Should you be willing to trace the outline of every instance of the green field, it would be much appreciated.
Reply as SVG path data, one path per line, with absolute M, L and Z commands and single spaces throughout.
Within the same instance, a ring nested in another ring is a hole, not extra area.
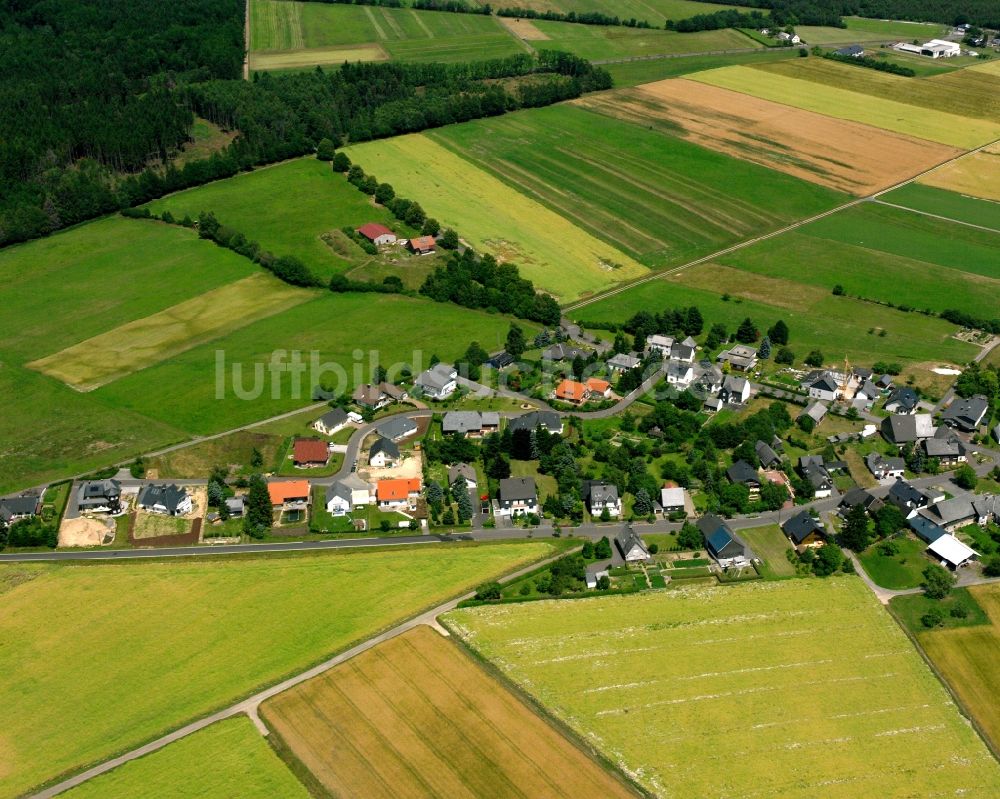
M 469 61 L 503 57 L 524 52 L 524 48 L 491 16 L 424 11 L 407 8 L 292 2 L 281 0 L 252 0 L 251 35 L 251 67 L 255 69 L 302 67 L 317 64 L 334 64 L 349 60 L 376 60 L 387 57 L 410 61 Z
M 940 36 L 947 31 L 946 26 L 932 23 L 912 23 L 903 21 L 872 19 L 857 17 L 843 17 L 847 29 L 829 27 L 796 25 L 795 30 L 808 45 L 844 44 L 901 40 L 910 41 L 917 39 L 923 42 Z
M 765 576 L 795 576 L 795 566 L 788 560 L 787 551 L 793 546 L 777 524 L 766 526 L 743 529 L 739 530 L 739 535 L 750 547 L 756 555 L 765 561 Z
M 734 65 L 763 63 L 797 57 L 797 52 L 793 49 L 785 48 L 761 49 L 751 53 L 739 53 L 728 55 L 687 56 L 682 58 L 668 58 L 631 61 L 609 64 L 604 67 L 612 76 L 615 87 L 623 88 L 721 67 Z
M 963 795 L 987 797 L 1000 792 L 1000 769 L 898 626 L 857 578 L 758 581 L 744 586 L 681 589 L 634 596 L 541 602 L 458 610 L 444 618 L 476 650 L 650 792 L 662 796 L 840 797 L 848 798 Z
M 784 319 L 791 329 L 790 347 L 801 360 L 813 349 L 820 349 L 832 363 L 848 356 L 852 362 L 867 364 L 886 359 L 910 363 L 934 360 L 959 364 L 967 362 L 979 351 L 977 347 L 951 338 L 956 328 L 942 320 L 913 313 L 907 313 L 845 297 L 789 280 L 762 277 L 731 268 L 706 265 L 686 270 L 668 279 L 651 281 L 573 311 L 573 318 L 586 321 L 623 322 L 639 311 L 697 304 L 706 320 L 706 327 L 721 321 L 731 333 L 749 315 L 760 329 L 766 329 L 778 319 Z
M 347 151 L 352 159 L 380 178 L 391 183 L 402 195 L 418 200 L 427 213 L 452 228 L 475 247 L 518 265 L 523 275 L 564 301 L 591 294 L 618 282 L 645 275 L 645 268 L 625 253 L 591 235 L 547 205 L 547 198 L 517 191 L 483 169 L 440 145 L 449 143 L 436 133 L 405 136 L 351 146 Z M 472 125 L 451 126 L 450 133 L 478 135 L 482 130 Z
M 114 769 L 63 794 L 68 799 L 132 799 L 137 796 L 173 799 L 196 796 L 206 799 L 226 799 L 237 795 L 242 799 L 272 799 L 278 797 L 293 799 L 307 799 L 310 795 L 268 745 L 247 717 L 241 716 L 214 724 L 157 752 Z
M 299 670 L 414 613 L 552 551 L 544 542 L 507 545 L 428 547 L 348 554 L 336 554 L 103 564 L 1 565 L 0 582 L 5 612 L 0 616 L 0 667 L 5 675 L 0 694 L 6 718 L 1 736 L 0 796 L 17 795 L 37 784 L 129 748 Z
M 896 539 L 899 551 L 894 555 L 884 555 L 879 552 L 878 545 L 874 545 L 858 556 L 865 570 L 874 582 L 883 587 L 895 590 L 919 587 L 922 580 L 922 572 L 931 562 L 924 554 L 927 547 L 925 543 L 913 537 L 906 536 Z
M 966 149 L 972 149 L 1000 137 L 1000 123 L 983 119 L 975 119 L 892 99 L 829 85 L 809 78 L 819 75 L 806 62 L 814 59 L 797 59 L 785 75 L 773 70 L 784 67 L 784 63 L 768 64 L 755 68 L 751 66 L 736 66 L 710 70 L 689 75 L 690 79 L 839 118 L 861 122 L 897 132 Z M 844 82 L 853 87 L 853 80 L 864 82 L 862 73 L 883 76 L 879 72 L 830 63 L 849 72 L 843 75 Z M 903 82 L 916 83 L 915 79 L 897 78 Z M 825 61 L 818 69 L 827 66 Z
M 843 211 L 783 235 L 728 254 L 719 259 L 719 263 L 767 277 L 795 282 L 827 291 L 840 284 L 849 295 L 939 312 L 954 307 L 991 319 L 995 311 L 997 292 L 1000 288 L 1000 263 L 995 257 L 1000 235 L 881 205 L 867 204 Z M 871 319 L 872 325 L 879 311 L 872 307 L 858 323 Z M 891 202 L 895 193 L 885 196 Z M 926 187 L 911 185 L 919 191 Z
M 531 46 L 537 49 L 549 49 L 567 51 L 589 60 L 599 60 L 663 54 L 682 54 L 734 49 L 746 49 L 758 46 L 756 42 L 731 29 L 690 33 L 679 33 L 658 29 L 645 29 L 552 22 L 537 20 L 532 24 L 549 39 L 530 40 Z
M 680 20 L 701 14 L 707 14 L 734 7 L 724 4 L 704 3 L 691 0 L 615 0 L 609 3 L 605 0 L 519 0 L 518 6 L 542 11 L 551 10 L 565 13 L 574 12 L 598 12 L 611 15 L 616 15 L 623 19 L 632 18 L 644 20 L 661 27 L 666 19 Z
M 881 200 L 915 210 L 974 225 L 990 228 L 1000 234 L 1000 202 L 985 200 L 922 184 L 912 183 L 881 196 Z
M 530 197 L 535 198 L 588 231 L 651 267 L 671 266 L 836 205 L 844 195 L 629 123 L 601 117 L 581 108 L 560 105 L 445 128 L 428 135 Z
M 332 172 L 328 163 L 307 157 L 286 162 L 174 194 L 150 204 L 150 209 L 157 214 L 167 209 L 178 218 L 188 215 L 195 219 L 201 211 L 213 211 L 221 223 L 239 231 L 276 255 L 296 255 L 319 277 L 328 279 L 332 274 L 341 273 L 370 259 L 354 244 L 343 240 L 339 231 L 344 226 L 357 227 L 367 222 L 382 223 L 406 237 L 410 231 L 384 208 L 374 206 L 370 199 L 346 181 L 346 177 Z M 324 240 L 324 234 L 336 234 L 331 244 Z

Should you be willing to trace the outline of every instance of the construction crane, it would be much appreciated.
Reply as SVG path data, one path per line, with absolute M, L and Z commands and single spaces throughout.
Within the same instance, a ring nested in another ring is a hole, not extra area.
M 840 391 L 842 400 L 846 401 L 849 399 L 848 395 L 851 370 L 850 364 L 847 356 L 845 354 L 843 378 L 840 387 Z

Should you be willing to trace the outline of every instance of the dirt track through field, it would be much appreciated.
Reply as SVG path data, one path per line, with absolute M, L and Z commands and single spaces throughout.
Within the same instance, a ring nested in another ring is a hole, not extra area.
M 262 707 L 263 716 L 326 788 L 339 797 L 420 799 L 441 796 L 459 799 L 478 797 L 629 797 L 631 791 L 530 710 L 520 700 L 450 642 L 426 626 L 397 637 L 324 674 L 281 695 Z
M 596 111 L 642 125 L 658 124 L 694 143 L 848 193 L 862 195 L 890 186 L 960 153 L 955 148 L 894 133 L 858 123 L 793 108 L 740 93 L 681 79 L 670 79 L 627 90 L 593 95 L 576 102 Z

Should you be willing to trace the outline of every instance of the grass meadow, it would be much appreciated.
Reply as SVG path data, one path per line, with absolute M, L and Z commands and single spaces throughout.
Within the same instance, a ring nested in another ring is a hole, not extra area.
M 974 600 L 988 615 L 988 624 L 936 631 L 925 631 L 918 634 L 918 641 L 960 699 L 967 711 L 981 726 L 995 747 L 1000 747 L 1000 706 L 996 700 L 1000 687 L 1000 672 L 996 667 L 996 655 L 1000 642 L 1000 586 L 995 584 L 969 587 L 969 592 Z
M 789 281 L 829 292 L 839 283 L 848 295 L 938 312 L 956 307 L 990 319 L 995 311 L 995 299 L 1000 288 L 1000 266 L 995 255 L 1000 235 L 877 204 L 866 204 L 843 211 L 780 236 L 750 246 L 721 257 L 719 263 L 771 279 Z M 866 330 L 885 313 L 874 305 L 860 314 L 858 322 Z
M 632 257 L 576 225 L 577 218 L 559 215 L 560 208 L 549 208 L 549 198 L 509 186 L 478 164 L 452 152 L 442 134 L 417 134 L 355 145 L 347 149 L 349 156 L 366 170 L 391 183 L 400 194 L 418 200 L 427 213 L 453 229 L 478 249 L 519 265 L 522 275 L 566 302 L 647 273 L 645 268 Z M 482 135 L 481 127 L 453 126 L 449 132 Z
M 769 48 L 747 53 L 736 53 L 725 55 L 686 56 L 682 58 L 669 58 L 633 61 L 609 64 L 604 66 L 612 76 L 615 87 L 620 88 L 633 86 L 702 71 L 728 66 L 764 63 L 798 57 L 794 48 Z
M 742 529 L 737 533 L 748 544 L 755 554 L 765 562 L 765 575 L 779 577 L 794 576 L 796 572 L 795 567 L 788 559 L 787 552 L 793 546 L 778 525 L 767 525 L 760 527 Z
M 565 13 L 574 12 L 598 12 L 615 15 L 624 19 L 631 18 L 648 21 L 652 24 L 662 26 L 666 19 L 680 20 L 701 14 L 707 14 L 734 7 L 729 5 L 697 2 L 693 0 L 614 0 L 610 2 L 603 0 L 521 0 L 520 5 L 540 11 L 551 10 Z
M 1000 234 L 1000 203 L 954 192 L 919 183 L 910 183 L 883 196 L 881 200 L 921 212 L 988 228 Z
M 858 578 L 765 581 L 737 587 L 702 587 L 630 596 L 541 602 L 453 611 L 445 619 L 471 646 L 653 794 L 658 796 L 853 797 L 963 794 L 986 797 L 1000 792 L 1000 768 L 900 629 Z
M 858 17 L 843 17 L 847 29 L 822 26 L 796 26 L 795 30 L 808 45 L 820 45 L 849 43 L 882 42 L 893 40 L 911 41 L 917 39 L 924 41 L 941 36 L 948 29 L 944 25 L 932 23 L 915 23 L 892 20 L 871 19 Z
M 160 562 L 96 564 L 1 565 L 0 584 L 5 611 L 0 617 L 0 665 L 5 677 L 0 693 L 6 720 L 0 736 L 0 796 L 17 795 L 40 783 L 132 747 L 299 670 L 418 611 L 553 551 L 546 543 L 408 548 L 349 554 L 330 553 L 275 557 L 246 557 Z
M 362 250 L 351 243 L 340 241 L 338 230 L 345 226 L 357 227 L 369 221 L 384 224 L 404 236 L 409 235 L 409 229 L 349 183 L 344 175 L 332 173 L 329 164 L 307 156 L 174 194 L 149 204 L 151 212 L 160 213 L 168 209 L 177 219 L 189 214 L 194 219 L 201 211 L 213 211 L 221 223 L 241 232 L 278 256 L 296 255 L 317 275 L 324 278 L 347 271 L 366 259 Z M 324 239 L 324 234 L 337 234 L 331 245 Z
M 206 799 L 224 799 L 235 796 L 245 799 L 308 799 L 310 794 L 269 746 L 247 717 L 241 716 L 219 722 L 174 743 L 157 752 L 126 764 L 66 792 L 65 799 L 130 799 L 139 796 L 173 799 L 196 796 Z
M 597 237 L 652 268 L 675 265 L 838 204 L 844 195 L 751 163 L 741 161 L 637 125 L 603 117 L 598 125 L 593 112 L 562 104 L 446 128 L 428 134 L 434 139 L 529 197 L 535 198 Z
M 530 40 L 533 48 L 567 51 L 589 60 L 597 60 L 656 55 L 676 55 L 734 49 L 749 49 L 759 45 L 733 29 L 684 33 L 663 30 L 591 25 L 535 20 L 532 25 L 547 38 Z
M 344 798 L 383 799 L 429 797 L 540 796 L 569 799 L 590 794 L 623 799 L 635 794 L 571 743 L 454 644 L 426 625 L 412 630 L 266 702 L 261 711 L 265 721 L 330 794 Z
M 775 70 L 786 66 L 782 63 L 757 66 L 738 66 L 715 69 L 689 75 L 691 79 L 834 117 L 861 122 L 897 132 L 965 149 L 972 149 L 1000 137 L 1000 121 L 977 119 L 845 88 L 811 79 L 817 77 L 817 72 L 804 63 L 813 59 L 799 59 L 782 73 Z M 856 73 L 882 74 L 845 65 L 844 70 L 854 70 L 843 76 L 847 85 L 852 85 Z M 899 78 L 903 82 L 913 79 Z

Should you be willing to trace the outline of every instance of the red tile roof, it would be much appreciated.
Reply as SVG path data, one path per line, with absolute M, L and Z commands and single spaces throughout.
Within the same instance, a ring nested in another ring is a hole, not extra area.
M 383 225 L 376 223 L 365 223 L 355 231 L 371 241 L 374 241 L 377 237 L 388 234 L 393 235 L 393 231 Z
M 410 479 L 389 479 L 377 481 L 377 499 L 380 501 L 401 501 L 406 499 L 412 493 L 419 493 L 421 486 L 421 480 L 418 478 Z
M 410 245 L 413 250 L 431 250 L 435 248 L 436 243 L 433 236 L 421 236 L 410 239 Z
M 564 379 L 559 385 L 556 390 L 556 397 L 560 399 L 571 401 L 581 401 L 586 397 L 587 387 L 580 383 L 566 379 Z
M 294 443 L 293 454 L 293 462 L 297 464 L 300 463 L 327 463 L 329 459 L 329 452 L 326 442 L 315 439 L 296 439 Z
M 610 388 L 610 383 L 607 381 L 595 378 L 587 378 L 586 385 L 587 389 L 593 392 L 602 394 Z
M 268 484 L 268 490 L 271 502 L 273 506 L 281 505 L 289 500 L 300 499 L 308 499 L 310 491 L 309 482 L 304 480 L 297 481 L 287 481 L 273 482 Z

